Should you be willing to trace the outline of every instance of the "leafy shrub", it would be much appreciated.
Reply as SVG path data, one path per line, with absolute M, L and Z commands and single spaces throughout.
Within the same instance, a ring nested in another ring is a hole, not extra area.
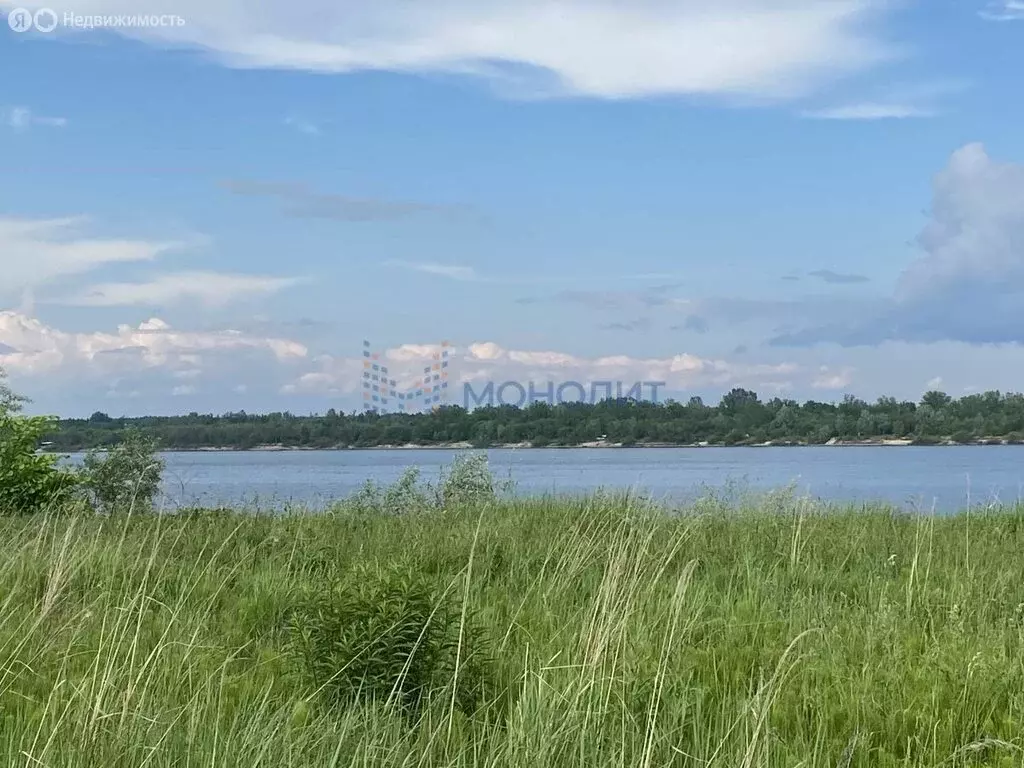
M 6 383 L 7 379 L 6 372 L 0 368 L 0 416 L 4 416 L 16 414 L 20 412 L 23 405 L 27 402 L 26 398 L 13 392 Z
M 28 514 L 40 511 L 48 507 L 56 507 L 66 501 L 76 485 L 76 476 L 72 471 L 60 468 L 58 456 L 38 453 L 38 449 L 44 435 L 53 430 L 55 421 L 47 417 L 27 417 L 19 414 L 27 399 L 12 392 L 6 383 L 6 373 L 0 369 L 0 514 Z
M 498 490 L 510 491 L 514 485 L 511 480 L 498 484 L 490 471 L 486 454 L 457 455 L 449 468 L 442 471 L 437 485 L 421 482 L 419 468 L 408 467 L 398 481 L 389 486 L 382 486 L 370 480 L 338 510 L 377 514 L 396 514 L 440 509 L 479 504 L 495 500 Z
M 374 701 L 396 704 L 411 715 L 419 711 L 431 692 L 451 691 L 458 664 L 456 704 L 465 714 L 473 713 L 485 698 L 489 664 L 485 654 L 486 646 L 470 615 L 463 628 L 461 613 L 440 598 L 423 578 L 406 572 L 392 571 L 384 573 L 359 572 L 345 585 L 336 585 L 332 590 L 307 597 L 293 613 L 290 623 L 291 651 L 309 682 L 322 694 L 337 705 Z
M 481 504 L 496 499 L 494 479 L 489 468 L 487 454 L 460 455 L 456 457 L 447 473 L 442 473 L 437 493 L 438 505 L 446 507 Z
M 151 509 L 159 490 L 165 464 L 158 454 L 158 445 L 156 441 L 134 430 L 128 430 L 120 443 L 105 453 L 91 450 L 84 460 L 83 469 L 84 484 L 97 508 L 108 513 L 122 510 Z
M 385 508 L 395 512 L 420 510 L 428 506 L 428 500 L 426 495 L 419 485 L 420 470 L 416 467 L 409 467 L 403 473 L 399 480 L 387 488 L 383 495 L 383 501 Z
M 45 509 L 58 507 L 69 498 L 77 483 L 76 475 L 72 471 L 59 467 L 59 456 L 37 453 L 42 437 L 54 429 L 54 420 L 46 417 L 24 417 L 10 411 L 0 411 L 0 514 L 31 514 Z
M 420 483 L 420 470 L 416 467 L 408 467 L 397 481 L 389 486 L 382 486 L 369 479 L 349 501 L 349 507 L 357 512 L 379 514 L 384 513 L 395 514 L 421 511 L 431 507 L 432 502 Z

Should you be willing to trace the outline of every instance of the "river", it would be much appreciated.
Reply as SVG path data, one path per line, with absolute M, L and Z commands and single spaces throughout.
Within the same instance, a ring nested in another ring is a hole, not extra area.
M 500 481 L 512 480 L 521 495 L 579 494 L 598 489 L 640 491 L 667 503 L 681 504 L 712 491 L 731 498 L 790 487 L 798 494 L 843 503 L 887 502 L 905 509 L 954 511 L 962 508 L 1014 503 L 1024 495 L 1024 447 L 1010 446 L 874 447 L 563 449 L 499 449 L 488 451 L 491 470 Z M 435 479 L 442 467 L 450 463 L 457 452 L 448 450 L 382 450 L 247 452 L 177 452 L 164 454 L 167 465 L 164 484 L 165 504 L 225 505 L 275 509 L 291 504 L 318 507 L 356 492 L 369 479 L 385 485 L 397 479 L 409 465 L 419 467 L 425 480 Z

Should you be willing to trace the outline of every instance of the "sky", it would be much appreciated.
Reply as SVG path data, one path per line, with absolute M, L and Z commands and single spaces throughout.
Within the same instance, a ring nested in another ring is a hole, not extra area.
M 797 400 L 892 396 L 916 400 L 929 388 L 953 394 L 1024 389 L 1024 13 L 1023 0 L 526 0 L 289 0 L 80 0 L 71 8 L 52 0 L 0 0 L 0 216 L 0 366 L 38 412 L 69 416 L 245 411 L 350 411 L 363 408 L 363 342 L 368 339 L 402 390 L 414 388 L 443 341 L 452 344 L 450 401 L 462 404 L 465 389 L 512 381 L 541 393 L 571 380 L 603 392 L 602 382 L 664 382 L 658 396 L 715 401 L 733 386 Z

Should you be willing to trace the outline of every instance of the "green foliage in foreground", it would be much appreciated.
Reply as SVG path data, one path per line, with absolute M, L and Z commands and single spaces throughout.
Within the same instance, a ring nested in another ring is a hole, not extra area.
M 20 414 L 27 400 L 11 391 L 7 385 L 5 372 L 0 368 L 0 514 L 31 514 L 48 507 L 57 509 L 68 499 L 78 482 L 74 474 L 58 467 L 58 456 L 38 454 L 37 449 L 44 435 L 54 428 L 56 421 L 45 417 L 27 417 Z
M 54 429 L 56 420 L 49 417 L 29 417 L 22 414 L 23 406 L 29 401 L 7 387 L 5 372 L 0 368 L 0 516 L 37 514 L 46 511 L 67 511 L 72 507 L 89 507 L 108 513 L 150 510 L 158 494 L 164 465 L 155 440 L 134 430 L 127 430 L 117 445 L 105 453 L 90 451 L 81 470 L 61 466 L 58 455 L 39 452 L 44 436 Z
M 608 400 L 594 404 L 537 402 L 529 407 L 483 407 L 468 411 L 460 407 L 446 407 L 430 414 L 340 414 L 332 410 L 321 416 L 297 416 L 289 413 L 204 415 L 196 413 L 174 417 L 113 418 L 100 412 L 85 420 L 64 420 L 50 437 L 56 450 L 69 451 L 117 444 L 127 429 L 140 429 L 170 449 L 221 448 L 248 449 L 263 445 L 315 448 L 354 447 L 413 444 L 427 446 L 463 442 L 479 447 L 525 443 L 540 447 L 552 445 L 570 446 L 601 439 L 625 445 L 651 443 L 685 445 L 706 442 L 726 445 L 755 444 L 767 442 L 821 444 L 830 440 L 909 439 L 926 445 L 947 440 L 962 443 L 985 441 L 1024 443 L 1024 395 L 990 392 L 954 399 L 940 392 L 927 392 L 918 403 L 883 397 L 872 404 L 848 395 L 840 403 L 805 402 L 776 398 L 764 402 L 754 392 L 734 388 L 714 407 L 695 397 L 685 404 L 672 401 L 661 404 L 624 399 Z
M 107 452 L 91 451 L 85 456 L 80 474 L 82 484 L 95 508 L 108 513 L 135 509 L 144 510 L 150 509 L 159 493 L 162 474 L 166 464 L 158 454 L 159 448 L 157 441 L 134 430 L 128 430 L 121 441 Z
M 37 447 L 43 434 L 53 427 L 50 419 L 43 417 L 26 417 L 0 412 L 0 514 L 31 514 L 46 508 L 58 508 L 71 495 L 77 482 L 73 473 L 58 467 L 58 456 L 37 453 Z
M 755 509 L 723 509 L 712 504 L 672 517 L 633 500 L 597 497 L 579 501 L 491 502 L 398 515 L 347 505 L 321 516 L 202 512 L 174 515 L 0 518 L 0 764 L 51 768 L 407 766 L 741 766 L 1020 766 L 1024 724 L 1024 514 L 939 518 L 816 510 L 794 500 L 769 499 Z
M 46 511 L 67 511 L 74 506 L 110 513 L 151 510 L 159 491 L 164 462 L 158 455 L 156 443 L 143 435 L 130 433 L 126 440 L 106 453 L 90 452 L 79 470 L 61 466 L 57 455 L 37 452 L 41 439 L 53 422 L 45 417 L 28 417 L 12 412 L 0 412 L 0 516 L 37 514 Z

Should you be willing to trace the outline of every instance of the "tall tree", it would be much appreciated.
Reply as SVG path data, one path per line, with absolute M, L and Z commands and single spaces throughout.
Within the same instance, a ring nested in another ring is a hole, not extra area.
M 10 388 L 7 382 L 8 378 L 5 370 L 0 367 L 0 416 L 21 412 L 24 404 L 28 402 L 27 398 L 14 393 Z

